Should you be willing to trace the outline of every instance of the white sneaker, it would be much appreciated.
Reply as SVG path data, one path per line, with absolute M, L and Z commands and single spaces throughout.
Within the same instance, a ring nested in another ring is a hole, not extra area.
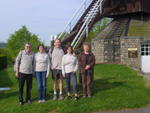
M 42 100 L 39 100 L 38 103 L 42 103 Z
M 45 100 L 42 100 L 42 103 L 45 103 Z

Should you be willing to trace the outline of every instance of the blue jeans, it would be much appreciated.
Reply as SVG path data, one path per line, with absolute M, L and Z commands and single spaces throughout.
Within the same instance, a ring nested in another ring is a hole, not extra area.
M 36 75 L 38 90 L 39 100 L 45 100 L 46 94 L 46 76 L 47 72 L 36 72 L 35 75 Z
M 66 92 L 69 93 L 70 93 L 71 89 L 71 87 L 70 83 L 72 83 L 74 93 L 77 94 L 77 81 L 75 72 L 70 72 L 72 73 L 66 73 Z

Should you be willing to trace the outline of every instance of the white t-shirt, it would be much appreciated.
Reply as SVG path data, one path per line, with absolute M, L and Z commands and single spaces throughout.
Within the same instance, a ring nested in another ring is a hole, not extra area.
M 70 54 L 67 54 L 63 56 L 62 61 L 62 70 L 63 76 L 65 73 L 76 72 L 78 68 L 78 60 L 74 55 Z

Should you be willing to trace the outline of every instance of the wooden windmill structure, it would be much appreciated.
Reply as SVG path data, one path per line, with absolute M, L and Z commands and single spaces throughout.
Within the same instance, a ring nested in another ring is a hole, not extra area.
M 74 15 L 69 22 L 65 29 L 62 33 L 58 38 L 62 39 L 62 42 L 65 46 L 65 44 L 70 43 L 74 48 L 78 48 L 84 41 L 94 24 L 101 19 L 105 17 L 110 17 L 114 18 L 127 15 L 133 15 L 141 13 L 141 17 L 143 14 L 144 13 L 150 13 L 150 6 L 149 8 L 150 1 L 148 0 L 84 0 L 84 1 L 81 6 L 75 13 Z M 89 1 L 89 5 L 88 3 Z M 86 3 L 86 7 L 85 5 Z
M 105 17 L 109 17 L 113 18 L 113 19 L 102 32 L 95 37 L 92 42 L 92 47 L 94 54 L 95 54 L 97 63 L 117 63 L 126 64 L 130 66 L 143 71 L 145 65 L 146 66 L 150 66 L 147 60 L 150 59 L 150 7 L 150 1 L 148 0 L 105 0 L 104 4 L 103 5 L 103 14 L 105 14 Z

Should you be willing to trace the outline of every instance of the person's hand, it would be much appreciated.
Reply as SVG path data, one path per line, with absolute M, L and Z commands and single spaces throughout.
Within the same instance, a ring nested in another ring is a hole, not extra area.
M 64 79 L 66 77 L 64 73 L 63 75 Z
M 90 67 L 90 65 L 86 65 L 85 70 L 88 70 Z
M 73 53 L 74 56 L 77 56 L 75 55 L 77 54 Z
M 19 72 L 16 72 L 16 78 L 20 77 L 19 76 Z
M 49 75 L 47 73 L 46 77 L 47 79 Z

